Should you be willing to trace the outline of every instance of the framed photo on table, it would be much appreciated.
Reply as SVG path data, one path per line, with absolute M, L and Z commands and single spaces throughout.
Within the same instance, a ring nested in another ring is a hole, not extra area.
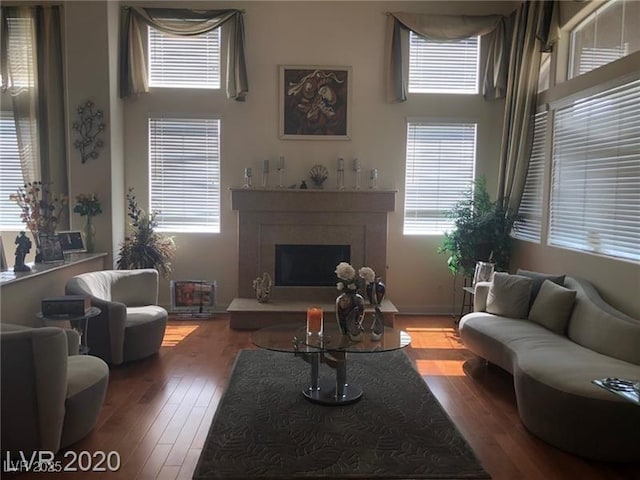
M 64 253 L 61 245 L 59 236 L 56 234 L 39 234 L 40 250 L 43 263 L 51 263 L 64 261 Z
M 86 252 L 86 249 L 81 231 L 59 231 L 58 234 L 62 248 L 64 253 L 73 253 Z
M 171 304 L 171 312 L 177 312 L 196 313 L 211 312 L 215 308 L 216 298 L 216 281 L 211 282 L 200 280 L 177 280 L 170 282 Z
M 279 132 L 280 139 L 319 140 L 350 140 L 351 92 L 351 67 L 329 66 L 289 66 L 281 65 L 279 69 L 279 101 L 280 105 Z

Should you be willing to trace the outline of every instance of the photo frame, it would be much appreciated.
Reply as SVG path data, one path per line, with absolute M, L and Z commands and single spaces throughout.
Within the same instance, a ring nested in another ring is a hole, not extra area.
M 216 300 L 216 281 L 211 282 L 200 280 L 172 280 L 170 283 L 170 296 L 171 304 L 170 308 L 172 312 L 184 312 L 197 313 L 210 312 L 215 308 Z
M 0 272 L 8 271 L 8 267 L 5 254 L 2 237 L 0 235 Z
M 70 231 L 61 231 L 57 234 L 59 237 L 63 253 L 77 253 L 86 252 L 86 249 L 82 233 L 81 231 Z
M 350 128 L 352 79 L 352 68 L 343 66 L 298 66 L 280 65 L 279 70 L 279 137 L 283 139 L 304 140 L 350 140 L 351 136 Z
M 52 263 L 62 261 L 64 261 L 64 255 L 58 234 L 39 234 L 40 250 L 43 263 Z

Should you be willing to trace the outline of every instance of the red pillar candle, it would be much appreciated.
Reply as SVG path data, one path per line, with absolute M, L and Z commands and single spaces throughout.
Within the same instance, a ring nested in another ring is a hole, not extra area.
M 307 310 L 307 333 L 311 335 L 315 334 L 318 335 L 322 335 L 323 331 L 323 312 L 322 308 L 316 307 L 309 307 Z

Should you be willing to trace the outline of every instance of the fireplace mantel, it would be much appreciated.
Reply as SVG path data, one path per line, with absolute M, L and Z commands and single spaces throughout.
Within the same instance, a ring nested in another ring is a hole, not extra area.
M 252 281 L 266 271 L 275 279 L 274 268 L 275 244 L 347 244 L 351 246 L 351 263 L 357 268 L 364 265 L 371 266 L 380 277 L 386 278 L 387 238 L 387 214 L 395 210 L 395 190 L 321 190 L 234 188 L 232 192 L 232 208 L 239 212 L 238 250 L 239 258 L 238 293 L 240 297 L 249 298 L 254 296 Z M 275 286 L 272 291 L 272 298 L 282 300 L 292 300 L 328 301 L 335 299 L 335 287 L 283 287 Z

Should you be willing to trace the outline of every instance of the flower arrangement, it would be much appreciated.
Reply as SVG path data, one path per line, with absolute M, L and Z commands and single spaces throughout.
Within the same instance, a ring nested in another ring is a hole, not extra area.
M 73 211 L 83 216 L 88 216 L 92 217 L 102 213 L 101 206 L 97 195 L 93 193 L 87 194 L 80 194 L 76 196 L 76 204 Z
M 369 267 L 362 267 L 356 272 L 355 268 L 350 264 L 346 262 L 340 262 L 337 266 L 335 272 L 339 280 L 337 283 L 337 289 L 344 292 L 357 294 L 359 290 L 364 290 L 367 284 L 369 284 L 375 281 L 375 271 Z
M 127 236 L 121 245 L 117 265 L 118 269 L 156 268 L 166 279 L 171 272 L 171 261 L 175 255 L 176 247 L 173 239 L 156 232 L 157 223 L 156 218 L 157 212 L 147 213 L 139 207 L 132 188 L 130 188 L 127 197 L 129 223 L 132 230 L 131 234 Z
M 44 183 L 40 181 L 33 181 L 25 184 L 17 189 L 17 193 L 9 196 L 10 200 L 15 201 L 21 210 L 21 219 L 31 233 L 37 246 L 39 246 L 39 234 L 54 234 L 57 226 L 61 218 L 68 203 L 68 198 L 63 195 L 55 195 L 51 192 L 50 183 Z

